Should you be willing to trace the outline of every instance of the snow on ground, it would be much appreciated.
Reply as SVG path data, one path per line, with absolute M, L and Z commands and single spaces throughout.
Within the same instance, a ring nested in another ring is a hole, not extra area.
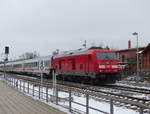
M 131 87 L 134 87 L 146 89 L 150 89 L 150 82 L 146 81 L 148 80 L 142 81 L 140 81 L 141 78 L 135 75 L 130 75 L 132 76 L 129 76 L 120 81 L 115 84 L 117 85 L 121 85 L 129 87 L 127 86 Z M 141 75 L 141 77 L 142 77 L 142 76 Z M 137 77 L 138 77 L 138 78 L 137 79 Z
M 90 107 L 92 107 L 109 113 L 110 111 L 110 104 L 101 100 L 94 99 L 93 97 L 89 97 L 89 103 Z M 46 103 L 46 101 L 40 99 L 40 101 L 44 102 L 49 105 L 56 108 L 69 114 L 71 113 L 67 110 L 67 109 L 60 106 L 61 105 L 65 106 L 69 106 L 69 105 L 68 101 L 64 101 L 64 100 L 57 102 L 60 104 L 58 105 L 57 105 L 53 103 L 49 102 L 50 103 Z M 133 110 L 129 109 L 127 109 L 124 107 L 120 107 L 114 106 L 114 114 L 138 114 L 140 113 Z M 85 95 L 79 93 L 78 95 L 73 93 L 72 92 L 72 97 L 73 101 L 86 105 L 86 100 Z M 38 97 L 38 93 L 39 92 L 35 92 L 35 97 L 32 96 L 32 91 L 33 85 L 30 84 L 29 87 L 30 88 L 29 93 L 31 94 L 27 94 L 27 89 L 25 89 L 26 93 L 25 94 L 32 97 L 33 98 L 37 100 L 39 100 Z M 86 108 L 82 106 L 78 105 L 74 103 L 72 103 L 72 108 L 75 109 L 80 110 L 81 113 L 81 110 L 84 114 L 86 112 Z M 59 97 L 64 98 L 68 98 L 69 96 L 70 95 L 66 92 L 59 91 L 58 94 Z M 92 114 L 104 114 L 97 111 L 90 109 L 89 108 L 89 113 Z M 51 96 L 49 95 L 53 95 L 53 89 L 51 88 L 48 89 L 49 97 Z M 34 89 L 37 91 L 39 90 L 39 87 L 35 86 Z M 43 92 L 46 92 L 46 88 L 44 86 L 42 89 Z M 45 99 L 46 99 L 46 96 L 44 95 L 40 95 Z M 25 83 L 25 87 L 27 87 L 27 83 Z M 18 90 L 20 90 L 20 86 L 19 87 L 18 85 Z M 19 86 L 20 82 L 18 80 L 18 84 Z M 22 87 L 23 85 L 23 83 L 21 83 Z M 21 89 L 23 92 L 23 87 Z
M 125 86 L 128 87 L 132 87 L 136 88 L 137 86 L 137 88 L 148 89 L 150 90 L 150 86 L 145 87 L 147 86 L 145 85 L 144 84 L 144 83 L 132 81 L 133 82 L 129 81 L 131 82 L 127 81 L 119 81 L 121 82 L 117 82 L 115 85 Z

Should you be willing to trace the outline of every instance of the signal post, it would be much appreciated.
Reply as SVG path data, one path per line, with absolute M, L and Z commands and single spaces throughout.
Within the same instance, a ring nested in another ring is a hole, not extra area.
M 4 65 L 4 79 L 6 76 L 6 68 L 5 70 L 6 63 L 8 60 L 9 48 L 7 45 L 5 48 L 5 52 Z

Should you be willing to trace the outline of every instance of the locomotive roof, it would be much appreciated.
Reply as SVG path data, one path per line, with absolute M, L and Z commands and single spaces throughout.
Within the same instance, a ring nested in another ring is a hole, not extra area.
M 95 51 L 99 52 L 97 51 L 106 52 L 116 52 L 114 50 L 102 49 L 94 49 L 84 48 L 86 49 L 82 49 L 74 50 L 73 52 L 73 50 L 65 52 L 62 54 L 55 56 L 57 57 L 61 57 L 74 56 L 80 55 L 89 54 L 93 53 Z

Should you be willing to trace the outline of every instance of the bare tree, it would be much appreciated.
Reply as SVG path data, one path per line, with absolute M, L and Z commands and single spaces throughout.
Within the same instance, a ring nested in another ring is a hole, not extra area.
M 20 56 L 19 55 L 19 59 L 31 59 L 36 58 L 40 56 L 40 54 L 35 51 L 33 52 L 27 52 L 23 54 Z
M 52 55 L 58 55 L 59 53 L 59 49 L 56 49 L 56 51 L 53 51 Z

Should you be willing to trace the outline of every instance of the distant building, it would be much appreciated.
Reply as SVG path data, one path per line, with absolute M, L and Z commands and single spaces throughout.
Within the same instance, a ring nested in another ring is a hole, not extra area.
M 143 50 L 142 55 L 142 68 L 141 69 L 144 74 L 146 74 L 150 75 L 150 42 L 147 47 Z
M 129 48 L 131 49 L 127 49 L 119 50 L 117 51 L 118 57 L 118 58 L 122 64 L 131 63 L 136 63 L 136 58 L 137 48 Z M 144 50 L 146 47 L 139 47 L 139 55 L 140 53 L 140 52 Z
M 131 48 L 131 41 L 129 41 L 128 44 L 128 49 L 119 50 L 117 51 L 118 59 L 120 60 L 120 64 L 126 66 L 125 69 L 127 73 L 128 71 L 128 74 L 136 73 L 137 63 L 137 58 L 136 54 L 137 52 L 137 48 Z M 140 71 L 145 71 L 150 70 L 150 44 L 146 47 L 139 47 L 139 63 Z

